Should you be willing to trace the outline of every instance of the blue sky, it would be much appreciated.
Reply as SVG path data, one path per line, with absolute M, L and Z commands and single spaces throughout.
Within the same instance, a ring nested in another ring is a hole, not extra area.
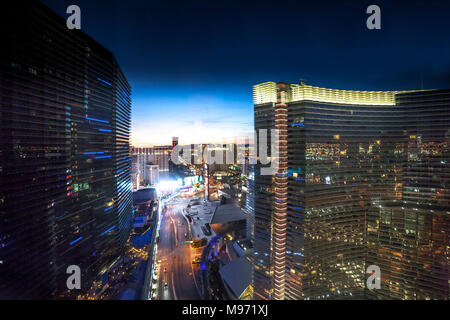
M 140 92 L 133 97 L 133 106 L 142 106 L 133 108 L 133 136 L 135 145 L 145 145 L 150 139 L 155 144 L 168 144 L 172 136 L 179 136 L 181 143 L 215 142 L 246 134 L 253 129 L 253 114 L 250 91 L 246 94 L 238 94 L 232 89 L 227 92 L 213 88 L 193 89 L 182 85 L 170 87 L 161 87 L 156 90 L 154 85 L 150 89 L 146 83 L 134 85 L 133 92 Z
M 267 81 L 279 81 L 298 83 L 301 77 L 309 84 L 328 88 L 363 90 L 394 90 L 421 89 L 423 79 L 424 88 L 450 88 L 450 41 L 448 21 L 450 2 L 445 0 L 377 0 L 381 10 L 381 30 L 367 30 L 366 25 L 366 9 L 373 1 L 344 0 L 340 1 L 322 0 L 311 1 L 293 0 L 276 1 L 256 0 L 227 1 L 135 0 L 42 0 L 52 9 L 62 16 L 67 18 L 66 9 L 71 4 L 80 5 L 82 16 L 82 30 L 113 52 L 133 89 L 132 142 L 137 145 L 171 144 L 171 136 L 180 136 L 180 143 L 194 143 L 211 142 L 245 134 L 253 129 L 252 85 Z

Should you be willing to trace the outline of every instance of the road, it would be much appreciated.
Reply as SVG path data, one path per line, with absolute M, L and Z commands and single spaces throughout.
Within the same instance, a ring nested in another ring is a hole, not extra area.
M 192 262 L 195 258 L 201 256 L 202 249 L 192 249 L 187 241 L 190 241 L 190 233 L 188 224 L 186 220 L 182 215 L 182 209 L 186 206 L 189 199 L 181 199 L 177 197 L 172 203 L 167 205 L 167 211 L 162 215 L 160 229 L 160 235 L 158 249 L 157 261 L 162 261 L 159 263 L 157 293 L 157 299 L 164 300 L 200 300 L 201 298 L 199 294 L 200 284 L 198 280 L 198 265 L 193 265 Z M 168 287 L 163 286 L 166 282 Z

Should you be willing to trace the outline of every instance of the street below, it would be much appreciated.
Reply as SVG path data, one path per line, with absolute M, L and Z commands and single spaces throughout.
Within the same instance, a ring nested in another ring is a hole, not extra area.
M 200 284 L 198 280 L 198 275 L 199 265 L 191 262 L 201 256 L 202 248 L 195 249 L 190 247 L 190 229 L 187 221 L 182 214 L 182 210 L 186 207 L 191 197 L 185 198 L 176 197 L 170 203 L 166 205 L 166 210 L 162 214 L 159 237 L 158 252 L 156 259 L 158 267 L 157 299 L 164 300 L 200 300 L 201 298 L 199 294 Z

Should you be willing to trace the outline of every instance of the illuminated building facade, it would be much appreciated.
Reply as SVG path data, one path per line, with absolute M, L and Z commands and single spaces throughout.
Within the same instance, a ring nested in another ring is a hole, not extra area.
M 246 184 L 247 189 L 245 193 L 246 200 L 245 203 L 245 207 L 244 211 L 247 215 L 247 224 L 246 222 L 247 230 L 246 235 L 247 239 L 254 239 L 254 218 L 255 198 L 254 193 L 255 187 L 254 183 L 255 175 L 254 170 L 254 166 L 252 165 L 246 181 L 247 185 Z
M 145 175 L 145 185 L 147 185 L 154 186 L 159 185 L 159 169 L 157 165 L 147 164 L 145 170 L 146 168 Z
M 132 207 L 129 144 L 131 101 L 131 88 L 111 53 L 80 30 L 68 30 L 65 20 L 37 1 L 18 1 L 6 8 L 7 26 L 1 63 L 0 129 L 1 134 L 0 161 L 0 272 L 0 298 L 45 299 L 75 297 L 81 294 L 118 259 L 129 236 L 132 219 Z M 68 265 L 78 265 L 81 270 L 81 290 L 67 290 L 66 281 L 68 276 L 66 272 Z
M 449 112 L 448 91 L 384 92 L 339 90 L 292 84 L 269 82 L 254 86 L 255 118 L 255 129 L 279 129 L 280 145 L 278 155 L 280 166 L 275 175 L 260 175 L 261 165 L 255 165 L 254 216 L 254 263 L 253 286 L 255 299 L 362 299 L 376 296 L 365 289 L 366 276 L 365 272 L 367 265 L 379 263 L 382 275 L 387 274 L 393 267 L 384 253 L 397 250 L 392 244 L 393 234 L 387 229 L 374 229 L 373 223 L 379 223 L 379 205 L 411 200 L 411 188 L 417 189 L 427 207 L 431 202 L 427 201 L 428 188 L 434 187 L 435 193 L 444 192 L 448 169 L 448 117 L 440 117 L 444 111 Z M 449 285 L 441 276 L 449 270 L 442 267 L 443 262 L 448 260 L 448 214 L 435 214 L 429 221 L 436 229 L 423 240 L 435 242 L 438 249 L 425 261 L 441 273 L 432 277 L 423 273 L 424 286 L 430 286 L 436 277 L 440 287 Z M 426 144 L 426 152 L 436 154 L 432 163 L 439 166 L 439 171 L 429 163 L 417 162 L 417 139 Z M 425 115 L 436 120 L 441 129 L 437 135 L 417 134 L 416 127 L 431 129 L 431 123 L 424 120 Z M 411 260 L 404 260 L 399 270 L 415 267 Z M 449 211 L 448 199 L 441 202 L 441 212 Z M 426 250 L 412 240 L 412 251 Z M 422 179 L 434 175 L 435 180 L 430 184 Z M 412 283 L 409 287 L 410 292 L 419 289 Z M 402 298 L 423 297 L 418 295 L 403 295 Z M 418 183 L 424 183 L 427 188 L 417 188 Z M 384 251 L 378 253 L 376 249 L 384 245 Z M 392 290 L 385 289 L 385 295 L 389 297 Z M 388 282 L 398 279 L 381 277 Z M 421 223 L 416 228 L 430 228 Z M 403 223 L 411 223 L 408 217 Z
M 403 115 L 405 133 L 402 140 L 399 140 L 395 152 L 402 154 L 403 167 L 400 184 L 402 197 L 388 202 L 374 202 L 368 216 L 367 239 L 367 265 L 378 265 L 381 270 L 382 289 L 367 291 L 368 298 L 383 299 L 449 299 L 449 243 L 448 236 L 450 228 L 450 172 L 449 168 L 450 114 L 450 90 L 435 90 L 431 91 L 400 94 L 396 96 L 396 106 Z
M 173 137 L 172 140 L 172 147 L 173 147 L 177 146 L 179 141 L 179 137 Z
M 146 170 L 146 165 L 151 164 L 158 165 L 158 168 L 160 179 L 163 180 L 168 178 L 170 169 L 169 162 L 173 146 L 154 146 L 152 147 L 133 147 L 131 150 L 133 157 L 133 164 L 136 164 L 137 168 L 140 172 L 142 180 L 144 179 Z

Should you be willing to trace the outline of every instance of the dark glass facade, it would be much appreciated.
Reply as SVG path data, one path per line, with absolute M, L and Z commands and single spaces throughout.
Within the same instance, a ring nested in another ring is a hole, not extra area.
M 399 140 L 400 146 L 397 150 L 402 154 L 403 167 L 398 179 L 401 183 L 401 198 L 393 201 L 375 203 L 368 215 L 367 240 L 367 265 L 378 265 L 381 270 L 381 290 L 366 291 L 368 298 L 383 299 L 449 299 L 449 251 L 450 177 L 449 162 L 450 122 L 450 91 L 445 89 L 396 95 L 396 104 L 402 116 L 405 131 L 403 137 Z
M 0 102 L 0 261 L 0 298 L 40 298 L 45 299 L 75 297 L 89 288 L 92 282 L 108 269 L 119 257 L 130 232 L 132 215 L 129 143 L 131 104 L 131 88 L 111 53 L 80 30 L 68 30 L 65 20 L 37 1 L 15 1 L 3 14 L 2 19 L 6 26 L 2 31 L 3 47 L 1 55 Z M 81 290 L 66 290 L 66 270 L 69 265 L 78 265 L 81 270 Z
M 256 165 L 254 216 L 255 223 L 254 244 L 255 249 L 253 282 L 255 299 L 307 299 L 422 298 L 448 298 L 448 189 L 448 133 L 450 129 L 448 91 L 390 92 L 362 92 L 326 89 L 308 86 L 266 83 L 256 86 L 255 129 L 282 128 L 279 113 L 280 107 L 287 110 L 287 132 L 280 137 L 280 172 L 272 176 L 261 175 Z M 397 223 L 415 226 L 407 232 L 387 222 L 381 225 L 381 215 L 386 215 L 384 207 L 404 203 L 397 215 Z M 369 291 L 366 287 L 366 267 L 375 264 L 381 268 L 382 289 Z M 418 215 L 424 209 L 406 209 L 406 203 L 413 203 L 436 209 L 421 219 Z M 427 264 L 426 271 L 417 271 L 417 256 L 422 256 L 421 267 Z M 283 144 L 287 145 L 286 168 L 283 168 Z M 285 252 L 276 252 L 276 246 L 285 246 Z M 277 274 L 277 268 L 285 271 L 283 275 Z M 285 184 L 280 183 L 280 177 L 287 179 Z M 398 261 L 400 256 L 411 252 Z
M 272 249 L 271 240 L 273 236 L 273 216 L 272 212 L 275 199 L 272 185 L 273 177 L 268 175 L 261 175 L 261 168 L 259 164 L 254 165 L 254 187 L 253 194 L 254 198 L 253 207 L 254 211 L 253 224 L 253 230 L 254 254 L 253 265 L 254 269 L 253 276 L 253 281 L 254 299 L 265 299 L 270 297 L 272 293 L 273 281 L 273 271 L 272 267 L 274 263 Z M 255 106 L 255 129 L 258 133 L 260 129 L 267 129 L 274 128 L 274 109 L 272 103 Z M 270 148 L 267 153 L 270 154 Z

